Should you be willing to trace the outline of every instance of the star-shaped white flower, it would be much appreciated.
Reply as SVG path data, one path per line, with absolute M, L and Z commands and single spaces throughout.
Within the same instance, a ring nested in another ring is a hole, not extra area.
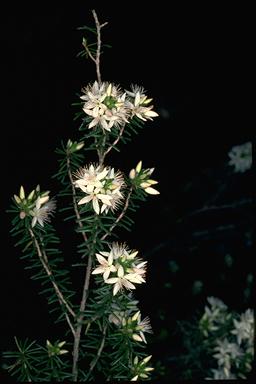
M 109 284 L 114 284 L 113 291 L 113 295 L 115 296 L 118 292 L 118 291 L 123 289 L 123 287 L 129 290 L 130 289 L 136 289 L 136 287 L 131 283 L 136 283 L 140 284 L 142 282 L 138 275 L 130 273 L 129 274 L 125 274 L 124 272 L 124 268 L 120 265 L 117 270 L 117 277 L 110 278 L 104 281 Z
M 98 188 L 91 192 L 88 191 L 87 187 L 80 186 L 80 187 L 82 190 L 83 191 L 88 194 L 88 195 L 79 200 L 78 205 L 86 204 L 87 203 L 91 201 L 92 201 L 93 208 L 94 210 L 98 215 L 104 211 L 105 206 L 111 206 L 111 201 L 112 197 L 109 195 L 99 193 L 99 192 Z M 103 202 L 103 205 L 100 209 L 99 200 L 102 204 Z
M 113 259 L 112 255 L 109 254 L 108 259 L 107 259 L 101 255 L 96 253 L 96 255 L 97 259 L 100 264 L 92 273 L 93 274 L 103 274 L 104 281 L 105 280 L 107 280 L 111 272 L 116 272 L 117 270 L 115 266 L 113 264 Z
M 87 187 L 87 191 L 90 193 L 92 192 L 94 188 L 102 188 L 103 186 L 102 181 L 106 176 L 110 170 L 107 168 L 102 169 L 104 170 L 100 170 L 99 167 L 95 167 L 91 164 L 88 168 L 83 168 L 81 169 L 74 175 L 78 177 L 78 178 L 74 183 L 76 187 Z

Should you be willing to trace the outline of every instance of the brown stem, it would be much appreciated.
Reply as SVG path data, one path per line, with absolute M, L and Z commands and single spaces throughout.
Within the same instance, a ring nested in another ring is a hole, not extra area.
M 92 250 L 88 258 L 88 262 L 86 270 L 83 290 L 81 303 L 80 304 L 79 315 L 77 319 L 77 325 L 75 333 L 74 345 L 73 350 L 73 366 L 72 370 L 73 378 L 74 381 L 77 381 L 78 377 L 78 368 L 79 350 L 81 335 L 83 316 L 84 318 L 84 312 L 88 296 L 90 279 L 92 266 L 92 255 L 94 252 L 94 248 L 96 241 L 96 233 L 95 231 L 95 236 L 93 240 Z
M 98 82 L 100 85 L 101 81 L 100 64 L 101 46 L 101 28 L 103 28 L 106 24 L 107 26 L 107 22 L 100 24 L 96 13 L 95 10 L 92 10 L 92 12 L 95 22 L 97 33 L 97 47 L 96 56 L 94 61 L 96 66 L 96 70 Z
M 79 227 L 82 228 L 83 226 L 77 204 L 76 190 L 75 189 L 74 182 L 71 170 L 70 159 L 68 152 L 67 154 L 67 167 L 68 175 L 70 180 L 72 191 L 73 206 Z M 87 237 L 85 232 L 81 231 L 82 236 L 85 242 L 87 241 Z
M 37 250 L 37 253 L 40 260 L 48 276 L 51 277 L 53 276 L 52 272 L 49 265 L 47 256 L 44 250 L 41 250 L 40 246 L 37 239 L 36 238 L 32 229 L 29 229 L 29 232 Z M 55 281 L 51 278 L 51 282 L 53 286 L 59 302 L 62 305 L 60 306 L 64 305 L 67 310 L 72 316 L 72 317 L 76 317 L 74 312 L 65 299 L 58 286 Z M 74 336 L 75 332 L 73 326 L 68 314 L 66 312 L 65 315 L 70 328 Z
M 114 142 L 112 143 L 104 153 L 103 158 L 103 162 L 105 157 L 112 149 L 119 141 L 123 133 L 125 126 L 125 122 L 122 126 L 118 135 Z
M 83 313 L 84 311 L 88 295 L 89 285 L 91 272 L 92 264 L 92 257 L 93 256 L 89 255 L 88 260 L 86 271 L 84 284 L 82 298 L 80 306 L 80 313 L 77 319 L 77 325 L 75 333 L 74 341 L 73 354 L 73 367 L 72 372 L 74 381 L 77 381 L 78 373 L 78 367 L 79 349 L 81 334 L 82 326 L 82 322 L 84 315 Z
M 131 186 L 127 195 L 123 209 L 117 218 L 114 223 L 110 228 L 108 232 L 104 234 L 101 238 L 101 240 L 104 240 L 112 231 L 116 226 L 121 219 L 122 219 L 126 212 L 129 204 L 130 199 L 133 189 L 133 187 Z
M 102 340 L 96 355 L 95 357 L 90 364 L 89 372 L 88 372 L 87 376 L 88 378 L 91 372 L 92 372 L 98 361 L 100 357 L 105 344 L 106 335 L 107 325 L 106 323 L 103 328 L 103 335 Z

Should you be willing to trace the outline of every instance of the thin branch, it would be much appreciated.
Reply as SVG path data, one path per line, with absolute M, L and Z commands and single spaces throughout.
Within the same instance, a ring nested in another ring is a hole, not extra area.
M 206 205 L 201 208 L 195 210 L 191 212 L 190 212 L 179 219 L 178 218 L 177 222 L 181 222 L 185 219 L 189 217 L 197 215 L 205 212 L 222 210 L 225 209 L 233 209 L 237 208 L 241 206 L 253 204 L 255 200 L 251 199 L 241 199 L 243 200 L 236 201 L 232 203 L 228 204 L 214 205 Z
M 105 157 L 112 149 L 119 141 L 124 131 L 125 126 L 125 122 L 122 126 L 118 135 L 114 142 L 111 144 L 105 152 L 103 156 L 103 160 Z
M 107 26 L 107 22 L 100 24 L 96 13 L 95 10 L 92 10 L 92 12 L 95 22 L 97 33 L 97 48 L 95 60 L 97 77 L 99 85 L 101 82 L 100 64 L 101 46 L 101 28 L 103 28 L 106 24 Z
M 49 277 L 53 277 L 53 274 L 48 263 L 47 255 L 46 254 L 44 250 L 41 250 L 39 243 L 32 230 L 33 229 L 29 229 L 29 232 L 34 243 L 37 251 L 38 256 L 46 272 Z M 60 306 L 64 305 L 67 310 L 72 316 L 72 317 L 76 317 L 74 312 L 65 299 L 58 286 L 55 281 L 51 278 L 51 282 L 53 286 L 59 302 L 62 305 Z M 66 318 L 69 325 L 73 334 L 75 336 L 75 332 L 72 324 L 67 313 L 65 314 Z
M 77 381 L 78 377 L 78 367 L 79 349 L 81 336 L 82 324 L 83 326 L 82 321 L 84 316 L 84 312 L 88 296 L 90 280 L 92 265 L 92 252 L 91 252 L 88 257 L 88 262 L 86 270 L 84 283 L 82 297 L 79 310 L 79 315 L 77 319 L 77 327 L 76 327 L 74 343 L 73 350 L 73 366 L 72 370 L 73 378 L 74 381 Z M 94 236 L 92 250 L 96 242 L 96 237 L 95 238 Z M 95 234 L 96 235 L 96 231 Z
M 67 154 L 67 167 L 68 175 L 70 180 L 72 191 L 73 206 L 79 227 L 82 228 L 83 226 L 77 204 L 76 192 L 74 184 L 74 182 L 71 170 L 70 159 L 68 152 Z M 85 232 L 83 231 L 81 231 L 81 233 L 85 242 L 87 241 L 87 237 Z
M 97 38 L 97 47 L 96 54 L 94 57 L 90 50 L 86 40 L 84 39 L 82 44 L 84 47 L 86 52 L 91 60 L 95 63 L 96 69 L 97 78 L 99 85 L 101 82 L 100 62 L 101 48 L 101 30 L 104 26 L 108 24 L 107 22 L 100 24 L 96 13 L 95 10 L 92 10 L 92 12 L 94 19 L 96 28 Z
M 103 335 L 102 340 L 96 355 L 95 357 L 90 364 L 89 372 L 88 372 L 87 376 L 88 378 L 91 372 L 92 372 L 98 361 L 100 357 L 105 344 L 106 335 L 107 325 L 106 323 L 103 328 Z
M 101 241 L 105 239 L 112 231 L 116 226 L 121 219 L 122 219 L 126 212 L 127 211 L 130 199 L 133 189 L 133 187 L 131 186 L 127 195 L 123 209 L 117 218 L 114 223 L 110 228 L 108 232 L 104 234 L 101 238 Z

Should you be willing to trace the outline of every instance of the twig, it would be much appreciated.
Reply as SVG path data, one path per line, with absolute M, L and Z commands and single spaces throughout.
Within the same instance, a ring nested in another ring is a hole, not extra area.
M 92 252 L 91 252 L 88 257 L 88 262 L 86 270 L 84 283 L 81 303 L 80 304 L 79 315 L 77 319 L 77 325 L 75 333 L 74 345 L 73 350 L 73 366 L 72 370 L 73 378 L 74 381 L 77 381 L 78 377 L 78 367 L 79 349 L 81 336 L 82 324 L 83 326 L 82 321 L 84 316 L 84 312 L 88 296 L 90 279 L 92 266 Z M 96 238 L 94 238 L 93 240 L 93 244 L 92 251 L 96 242 Z M 95 234 L 96 236 L 96 231 Z
M 94 62 L 96 66 L 96 70 L 97 78 L 99 85 L 101 82 L 100 62 L 101 48 L 101 30 L 104 26 L 108 24 L 107 22 L 100 24 L 96 13 L 95 10 L 92 10 L 92 12 L 94 19 L 96 27 L 97 37 L 97 47 L 96 54 L 97 55 L 93 56 L 87 44 L 86 40 L 83 41 L 83 45 L 90 59 Z
M 80 214 L 78 209 L 76 196 L 76 192 L 74 184 L 74 182 L 71 170 L 70 162 L 70 158 L 68 152 L 67 154 L 67 167 L 68 175 L 70 180 L 72 191 L 72 196 L 74 209 L 79 227 L 82 228 L 83 228 L 83 224 L 82 223 Z M 81 231 L 81 233 L 85 242 L 87 241 L 87 237 L 85 232 L 83 231 Z
M 29 229 L 29 232 L 37 250 L 37 253 L 40 260 L 48 276 L 52 278 L 53 274 L 48 263 L 48 260 L 45 251 L 41 249 L 37 239 L 36 238 L 32 229 Z M 72 316 L 72 317 L 76 317 L 74 312 L 65 299 L 58 286 L 55 281 L 51 278 L 51 282 L 53 286 L 59 302 L 62 306 L 63 304 L 67 310 Z M 75 336 L 75 332 L 73 326 L 67 313 L 65 313 L 66 318 L 69 325 L 73 334 Z
M 233 202 L 233 203 L 228 204 L 214 205 L 206 205 L 203 207 L 199 209 L 193 211 L 185 215 L 181 218 L 176 221 L 179 222 L 183 221 L 188 217 L 194 216 L 204 212 L 220 210 L 227 209 L 232 209 L 240 207 L 238 206 L 243 206 L 249 204 L 253 204 L 255 200 L 251 199 L 241 199 L 243 200 Z
M 95 22 L 97 33 L 97 48 L 95 60 L 98 83 L 101 83 L 100 63 L 101 45 L 101 28 L 103 28 L 106 24 L 107 26 L 107 22 L 100 24 L 96 13 L 95 10 L 92 10 L 92 12 Z
M 119 141 L 123 133 L 125 126 L 125 122 L 122 126 L 118 135 L 114 142 L 111 144 L 105 152 L 103 156 L 104 156 L 105 159 L 105 157 L 112 149 Z
M 133 189 L 133 187 L 131 186 L 127 195 L 125 203 L 122 211 L 117 218 L 114 223 L 110 228 L 108 232 L 104 234 L 101 238 L 101 241 L 105 239 L 112 231 L 116 226 L 121 219 L 122 219 L 126 212 L 129 204 L 130 199 Z
M 90 364 L 89 372 L 88 372 L 87 376 L 88 378 L 91 372 L 92 372 L 100 357 L 105 344 L 106 335 L 107 325 L 106 323 L 103 328 L 103 335 L 102 340 L 96 355 Z

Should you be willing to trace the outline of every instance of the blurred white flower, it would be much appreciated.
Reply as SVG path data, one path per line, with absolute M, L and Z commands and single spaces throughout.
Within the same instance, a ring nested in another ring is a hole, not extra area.
M 213 376 L 214 377 L 207 377 L 206 380 L 227 380 L 236 379 L 236 376 L 232 373 L 227 370 L 222 369 L 224 368 L 219 367 L 218 369 L 211 369 Z
M 247 142 L 241 145 L 233 146 L 231 150 L 228 154 L 230 158 L 229 165 L 234 166 L 234 172 L 239 172 L 243 173 L 252 167 L 252 144 L 251 142 Z
M 228 309 L 227 308 L 227 307 L 223 302 L 223 301 L 218 298 L 214 297 L 210 296 L 212 297 L 207 297 L 207 300 L 212 307 L 214 308 L 218 308 L 224 310 Z
M 251 309 L 247 309 L 245 313 L 241 314 L 240 319 L 240 321 L 235 319 L 233 321 L 235 327 L 236 328 L 231 331 L 232 334 L 236 335 L 238 344 L 240 345 L 241 344 L 243 340 L 253 340 L 254 336 L 254 319 L 253 312 Z

